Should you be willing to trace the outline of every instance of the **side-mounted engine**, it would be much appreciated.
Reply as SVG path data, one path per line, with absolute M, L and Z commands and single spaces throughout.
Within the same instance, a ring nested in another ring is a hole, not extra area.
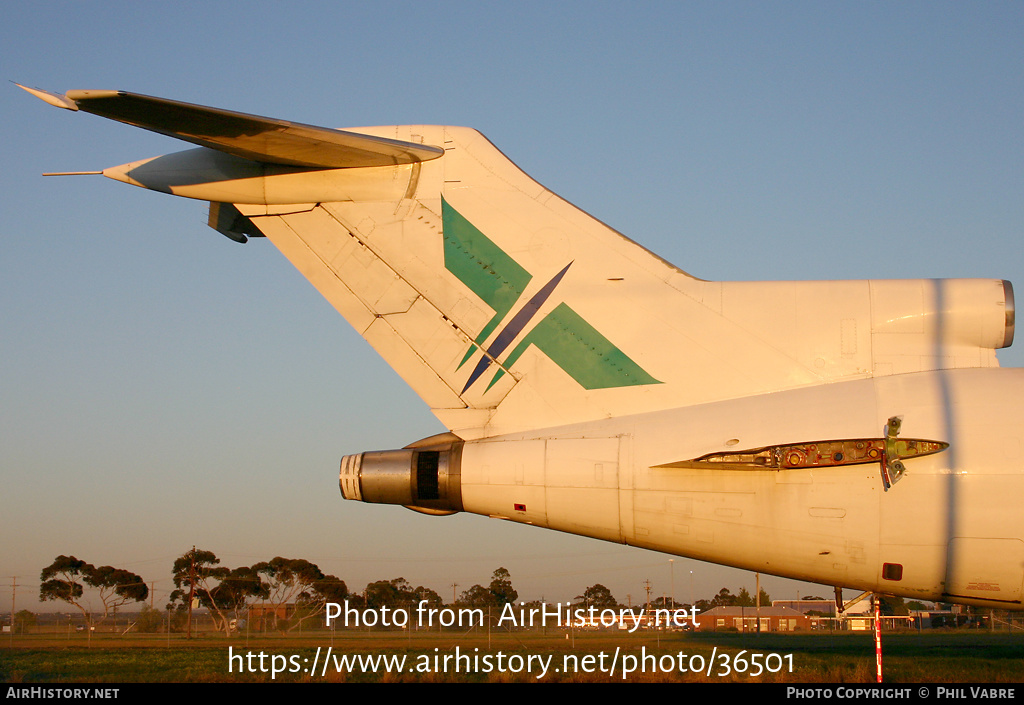
M 414 510 L 435 515 L 452 514 L 463 510 L 461 487 L 461 464 L 463 441 L 453 434 L 440 434 L 417 442 L 403 449 L 367 452 L 343 457 L 340 466 L 339 484 L 343 498 L 367 502 L 402 505 Z

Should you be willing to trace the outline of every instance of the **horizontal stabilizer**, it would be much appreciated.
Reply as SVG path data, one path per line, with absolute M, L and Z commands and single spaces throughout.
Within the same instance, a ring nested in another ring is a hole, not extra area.
M 275 119 L 120 91 L 102 90 L 73 90 L 64 95 L 18 85 L 49 104 L 62 108 L 87 112 L 244 158 L 261 162 L 306 167 L 336 168 L 385 166 L 416 163 L 436 159 L 444 154 L 443 148 Z

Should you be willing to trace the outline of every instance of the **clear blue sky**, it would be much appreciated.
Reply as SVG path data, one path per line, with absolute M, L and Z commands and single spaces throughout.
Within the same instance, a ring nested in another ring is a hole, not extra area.
M 478 128 L 537 180 L 677 265 L 706 279 L 997 277 L 1024 283 L 1024 51 L 1024 3 L 434 2 L 327 2 L 9 3 L 0 30 L 0 63 L 9 79 L 57 91 L 79 88 L 121 89 L 334 127 L 410 123 L 464 124 Z M 523 598 L 569 599 L 597 581 L 637 602 L 649 577 L 657 595 L 669 590 L 668 556 L 471 516 L 436 519 L 395 508 L 342 502 L 336 484 L 341 454 L 396 447 L 443 430 L 427 408 L 265 240 L 239 247 L 206 227 L 205 204 L 134 189 L 99 177 L 41 178 L 43 171 L 98 169 L 184 148 L 179 142 L 96 118 L 53 109 L 10 85 L 0 95 L 6 138 L 0 144 L 0 234 L 0 610 L 10 609 L 10 576 L 18 576 L 18 608 L 35 609 L 39 571 L 60 553 L 130 569 L 157 583 L 157 603 L 167 601 L 171 561 L 194 545 L 216 552 L 229 567 L 282 556 L 309 558 L 360 590 L 369 580 L 402 577 L 445 594 L 487 581 L 495 567 L 506 566 Z M 678 558 L 675 564 L 676 597 L 700 596 L 754 584 L 749 574 Z M 828 590 L 765 577 L 768 592 L 787 597 Z M 1004 365 L 1022 365 L 1021 344 L 999 355 Z

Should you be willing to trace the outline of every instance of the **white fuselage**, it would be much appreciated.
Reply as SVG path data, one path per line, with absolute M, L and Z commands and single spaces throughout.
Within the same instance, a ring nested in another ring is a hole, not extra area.
M 1019 607 L 1024 576 L 1024 517 L 1019 510 L 1024 481 L 1020 453 L 1020 432 L 1024 409 L 1024 370 L 1004 369 L 920 373 L 854 381 L 470 442 L 462 450 L 462 494 L 465 510 L 689 557 L 819 583 L 934 600 L 949 599 L 1010 608 Z M 906 435 L 950 442 L 945 452 L 909 460 L 905 477 L 885 492 L 877 463 L 831 468 L 771 470 L 739 470 L 656 467 L 732 447 L 754 448 L 781 443 L 880 436 L 888 416 L 902 415 Z M 883 564 L 900 565 L 900 580 L 884 579 Z

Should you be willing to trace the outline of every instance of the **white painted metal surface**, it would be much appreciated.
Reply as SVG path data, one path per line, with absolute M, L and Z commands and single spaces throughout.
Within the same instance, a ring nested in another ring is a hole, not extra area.
M 994 351 L 1013 341 L 1013 290 L 1002 280 L 707 282 L 683 272 L 535 183 L 474 129 L 438 126 L 358 128 L 341 132 L 110 91 L 77 91 L 64 96 L 32 89 L 31 93 L 57 107 L 88 111 L 186 139 L 204 147 L 107 169 L 110 178 L 176 195 L 232 204 L 247 231 L 268 237 L 434 410 L 453 435 L 415 445 L 405 469 L 387 466 L 389 487 L 406 475 L 411 498 L 442 476 L 441 490 L 412 503 L 433 514 L 457 509 L 819 583 L 917 597 L 1020 609 L 1024 582 L 1024 516 L 1018 511 L 1024 483 L 1021 459 L 1024 370 L 999 370 Z M 900 438 L 948 444 L 941 452 L 899 458 L 907 471 L 890 489 L 883 485 L 880 463 L 834 458 L 771 468 L 699 459 L 741 452 L 859 439 L 883 443 L 893 418 L 901 419 Z M 341 489 L 347 498 L 371 496 L 361 471 L 369 454 L 343 460 Z M 258 126 L 265 139 L 226 140 L 215 126 L 224 120 Z M 314 146 L 324 139 L 322 163 Z

